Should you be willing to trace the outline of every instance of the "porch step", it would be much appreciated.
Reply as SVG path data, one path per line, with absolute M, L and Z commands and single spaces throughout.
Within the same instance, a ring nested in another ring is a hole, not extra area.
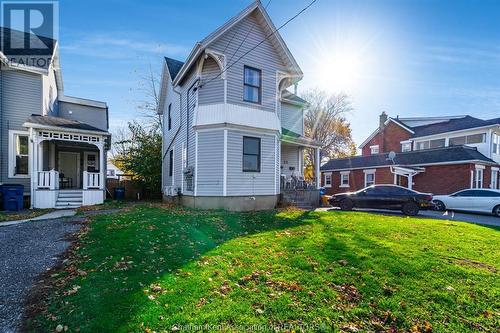
M 55 208 L 58 209 L 78 208 L 82 206 L 83 200 L 83 192 L 80 190 L 61 190 L 63 191 L 59 191 L 58 197 L 57 199 Z

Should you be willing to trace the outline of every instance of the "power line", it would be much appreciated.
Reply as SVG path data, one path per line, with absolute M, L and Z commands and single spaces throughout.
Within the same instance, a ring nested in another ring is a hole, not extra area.
M 242 41 L 239 45 L 237 49 L 235 51 L 231 56 L 228 62 L 229 64 L 233 58 L 237 53 L 250 34 L 253 30 L 256 25 L 255 23 L 256 22 L 252 23 L 252 27 L 251 28 L 247 33 Z M 269 0 L 264 8 L 265 9 L 267 9 L 272 0 Z M 234 38 L 234 33 L 233 36 Z
M 229 65 L 216 76 L 205 83 L 206 84 L 207 84 L 218 78 L 225 72 L 230 68 L 240 61 L 243 57 L 247 55 L 261 45 L 270 37 L 287 25 L 289 23 L 295 19 L 312 6 L 317 0 L 313 0 L 305 7 L 275 30 L 268 35 L 256 45 L 239 57 L 236 61 Z

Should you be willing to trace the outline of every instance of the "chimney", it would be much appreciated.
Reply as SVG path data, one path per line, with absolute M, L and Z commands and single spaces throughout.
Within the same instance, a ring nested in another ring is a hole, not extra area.
M 388 117 L 385 111 L 384 111 L 380 114 L 379 119 L 379 127 L 380 129 L 384 128 L 385 124 L 386 120 L 387 122 Z

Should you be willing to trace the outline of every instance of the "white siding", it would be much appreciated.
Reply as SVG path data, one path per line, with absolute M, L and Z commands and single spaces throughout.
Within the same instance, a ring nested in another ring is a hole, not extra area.
M 227 102 L 230 103 L 250 105 L 254 107 L 274 112 L 276 107 L 276 70 L 286 71 L 287 69 L 277 51 L 270 41 L 267 40 L 257 48 L 245 56 L 227 70 Z M 264 30 L 258 20 L 255 13 L 244 19 L 208 46 L 210 48 L 226 55 L 226 61 L 229 66 L 256 45 L 266 38 L 269 32 Z M 243 73 L 245 64 L 249 66 L 262 70 L 262 105 L 243 102 Z M 240 43 L 247 37 L 243 44 Z
M 220 130 L 204 132 L 199 132 L 198 137 L 198 165 L 197 196 L 223 196 L 223 181 L 224 137 L 224 130 Z
M 30 182 L 29 178 L 8 178 L 8 134 L 9 130 L 26 130 L 22 125 L 32 113 L 42 115 L 42 76 L 37 74 L 14 70 L 3 70 L 0 72 L 1 94 L 0 100 L 1 102 L 2 122 L 0 130 L 1 139 L 0 160 L 1 166 L 0 171 L 0 182 L 23 184 L 26 192 L 30 192 Z
M 291 176 L 293 170 L 290 170 L 290 166 L 296 169 L 294 170 L 300 174 L 301 174 L 301 170 L 299 170 L 299 162 L 300 154 L 298 146 L 281 145 L 281 166 L 283 167 L 281 170 L 281 174 L 286 175 L 287 178 Z
M 271 195 L 275 194 L 276 188 L 275 189 L 276 165 L 275 161 L 276 155 L 275 135 L 261 134 L 251 132 L 228 130 L 227 165 L 227 196 L 234 196 L 263 195 Z M 243 136 L 257 137 L 261 139 L 261 172 L 243 172 L 242 168 L 243 152 Z
M 212 57 L 208 57 L 204 62 L 202 72 L 202 86 L 199 90 L 199 105 L 207 104 L 224 103 L 224 80 L 221 79 L 220 75 L 220 70 L 218 65 Z
M 282 127 L 298 134 L 303 135 L 303 111 L 301 107 L 287 103 L 281 103 L 281 117 Z

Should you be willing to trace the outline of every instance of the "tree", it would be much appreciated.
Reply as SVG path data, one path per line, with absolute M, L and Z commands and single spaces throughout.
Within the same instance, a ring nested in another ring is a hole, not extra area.
M 161 190 L 162 152 L 162 116 L 157 113 L 159 102 L 159 79 L 150 66 L 148 74 L 140 76 L 138 86 L 138 90 L 143 97 L 137 103 L 137 108 L 142 116 L 141 122 L 137 121 L 128 122 L 128 127 L 117 130 L 113 137 L 113 163 L 127 174 L 131 174 L 143 181 L 145 186 L 149 191 L 158 192 Z
M 345 93 L 333 94 L 327 94 L 326 92 L 315 89 L 308 91 L 301 96 L 310 104 L 305 108 L 304 124 L 305 135 L 321 143 L 321 161 L 324 162 L 332 158 L 351 156 L 356 154 L 356 147 L 353 140 L 349 122 L 345 118 L 346 114 L 353 110 L 349 97 Z M 306 165 L 312 166 L 315 158 L 313 150 L 308 150 L 305 155 Z
M 146 188 L 156 192 L 161 189 L 162 146 L 162 136 L 156 129 L 143 126 L 137 122 L 133 121 L 128 123 L 128 131 L 125 138 L 114 143 L 115 149 L 115 155 L 113 162 L 127 174 L 132 174 L 144 182 Z

